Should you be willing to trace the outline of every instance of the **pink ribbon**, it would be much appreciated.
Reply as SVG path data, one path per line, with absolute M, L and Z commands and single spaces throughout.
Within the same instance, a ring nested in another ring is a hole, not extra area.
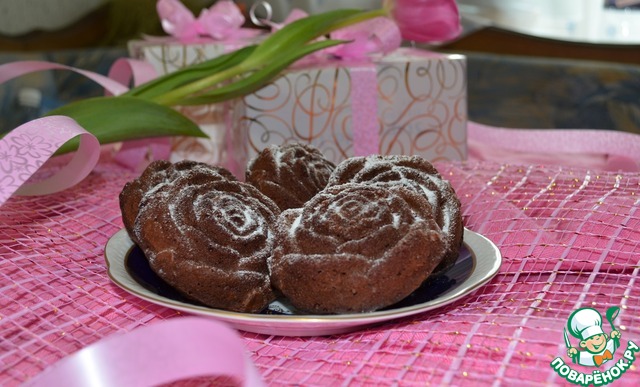
M 182 42 L 192 42 L 201 37 L 208 37 L 218 40 L 229 40 L 246 38 L 256 36 L 261 32 L 257 29 L 242 28 L 246 18 L 232 0 L 220 0 L 207 9 L 203 9 L 197 18 L 193 14 L 187 7 L 177 0 L 159 0 L 156 5 L 157 10 L 163 28 L 166 33 L 173 36 Z
M 400 32 L 396 24 L 387 18 L 381 17 L 338 30 L 331 34 L 332 39 L 350 40 L 352 42 L 328 49 L 328 52 L 343 59 L 347 65 L 351 61 L 359 61 L 358 65 L 352 66 L 350 70 L 351 84 L 351 93 L 350 97 L 352 114 L 351 123 L 354 144 L 353 146 L 354 156 L 365 156 L 379 153 L 380 135 L 380 126 L 378 120 L 378 107 L 377 70 L 375 65 L 370 60 L 373 54 L 387 54 L 399 48 L 401 43 Z
M 13 194 L 28 195 L 41 195 L 48 194 L 66 189 L 76 184 L 86 177 L 97 163 L 100 153 L 100 145 L 96 137 L 86 131 L 70 118 L 61 116 L 52 116 L 31 121 L 16 128 L 0 140 L 0 206 Z M 54 175 L 46 179 L 36 182 L 27 182 L 53 154 L 56 150 L 66 142 L 75 137 L 80 137 L 79 147 L 71 161 Z
M 492 127 L 470 122 L 468 126 L 467 138 L 469 154 L 469 159 L 474 161 L 487 160 L 502 162 L 542 164 L 552 164 L 593 168 L 611 171 L 622 171 L 635 172 L 640 171 L 640 135 L 612 130 L 574 129 L 520 129 Z
M 11 131 L 0 140 L 0 206 L 13 194 L 31 195 L 48 194 L 69 188 L 84 179 L 96 165 L 100 154 L 100 145 L 97 139 L 78 125 L 75 121 L 67 117 L 53 116 L 30 121 Z M 127 88 L 120 83 L 102 75 L 58 64 L 39 61 L 24 61 L 0 65 L 0 83 L 32 72 L 55 69 L 71 70 L 79 73 L 93 80 L 115 95 L 126 92 Z M 80 145 L 72 160 L 54 175 L 37 182 L 27 182 L 52 155 L 67 141 L 80 136 Z
M 371 64 L 352 68 L 350 72 L 351 80 L 351 96 L 350 94 L 352 118 L 351 119 L 353 138 L 353 146 L 354 156 L 365 156 L 379 153 L 380 136 L 379 132 L 378 109 L 377 71 L 375 65 Z
M 43 61 L 21 61 L 0 65 L 0 84 L 14 78 L 34 72 L 46 70 L 70 70 L 78 73 L 92 80 L 100 85 L 113 95 L 118 95 L 128 91 L 128 88 L 122 84 L 114 80 L 96 73 L 67 66 Z
M 112 335 L 77 352 L 61 360 L 25 384 L 30 387 L 138 386 L 163 385 L 178 381 L 210 376 L 228 377 L 247 386 L 259 387 L 264 385 L 257 371 L 245 353 L 243 343 L 237 332 L 219 322 L 213 320 L 194 317 L 179 317 L 139 328 L 124 334 Z
M 156 78 L 157 74 L 155 68 L 150 63 L 128 58 L 119 58 L 111 66 L 108 73 L 108 78 L 117 82 L 122 85 L 129 85 L 132 81 L 135 86 L 137 86 Z
M 0 139 L 0 206 L 12 195 L 44 195 L 60 191 L 71 187 L 83 180 L 97 164 L 100 153 L 100 145 L 96 137 L 79 126 L 77 122 L 68 117 L 52 116 L 31 121 L 16 128 Z M 127 85 L 132 77 L 135 85 L 146 81 L 155 74 L 151 66 L 143 62 L 127 59 L 116 61 L 110 72 L 111 78 L 92 72 L 54 63 L 39 61 L 23 61 L 0 65 L 0 83 L 33 72 L 47 70 L 70 70 L 83 75 L 104 87 L 107 94 L 118 95 L 128 91 Z M 167 158 L 170 150 L 166 139 L 153 140 L 125 143 L 115 159 L 126 166 L 139 169 L 145 160 Z M 29 180 L 64 143 L 78 136 L 80 140 L 78 149 L 69 163 L 48 178 L 36 182 Z
M 119 151 L 114 156 L 114 161 L 134 171 L 142 171 L 152 160 L 164 160 L 169 158 L 171 151 L 171 140 L 167 137 L 127 141 L 121 144 Z M 121 83 L 127 85 L 133 81 L 134 87 L 152 80 L 157 76 L 156 70 L 150 63 L 128 58 L 120 58 L 113 63 L 108 73 L 108 77 Z

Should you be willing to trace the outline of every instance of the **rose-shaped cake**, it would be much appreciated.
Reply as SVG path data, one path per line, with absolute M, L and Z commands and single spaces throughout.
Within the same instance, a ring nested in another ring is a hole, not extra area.
M 279 146 L 271 146 L 263 150 L 248 164 L 246 172 L 246 182 L 253 185 L 277 204 L 281 210 L 300 207 L 325 187 L 335 165 L 326 159 L 318 149 L 305 145 L 296 143 Z
M 441 176 L 433 165 L 422 157 L 416 156 L 392 155 L 373 155 L 365 157 L 356 157 L 345 160 L 337 166 L 329 180 L 328 186 L 340 185 L 348 182 L 401 184 L 405 186 L 413 187 L 424 195 L 430 202 L 434 217 L 445 236 L 446 245 L 446 252 L 442 262 L 435 272 L 440 272 L 447 269 L 453 265 L 458 257 L 463 238 L 463 225 L 461 213 L 461 204 L 451 184 Z
M 433 218 L 430 205 L 423 195 L 405 187 L 371 184 L 347 184 L 327 188 L 315 196 L 301 208 L 284 211 L 278 220 L 274 253 L 269 261 L 272 283 L 297 309 L 318 314 L 352 313 L 373 311 L 398 302 L 418 288 L 442 259 L 445 246 L 440 229 Z
M 152 192 L 158 187 L 169 184 L 179 176 L 199 174 L 209 176 L 213 179 L 220 180 L 226 179 L 231 180 L 237 180 L 232 173 L 223 168 L 203 163 L 192 161 L 181 161 L 174 164 L 168 161 L 158 160 L 149 164 L 139 178 L 125 184 L 119 196 L 119 200 L 122 216 L 123 223 L 132 240 L 137 243 L 137 238 L 133 231 L 134 222 L 138 214 L 141 202 L 143 198 L 147 193 Z
M 267 261 L 273 250 L 273 229 L 280 211 L 276 205 L 252 186 L 241 182 L 217 178 L 203 174 L 179 176 L 170 183 L 157 187 L 154 191 L 144 196 L 134 226 L 134 232 L 153 270 L 165 281 L 189 298 L 210 307 L 249 313 L 259 312 L 275 299 L 270 283 Z

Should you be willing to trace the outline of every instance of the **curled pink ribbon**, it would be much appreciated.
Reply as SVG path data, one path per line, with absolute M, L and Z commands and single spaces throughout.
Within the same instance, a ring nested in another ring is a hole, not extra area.
M 96 137 L 86 131 L 70 118 L 61 116 L 52 116 L 31 121 L 16 128 L 0 140 L 0 206 L 13 194 L 28 195 L 41 195 L 48 194 L 66 189 L 76 184 L 89 174 L 98 161 L 100 153 L 100 145 Z M 29 178 L 51 157 L 56 150 L 66 142 L 75 137 L 80 137 L 80 145 L 71 161 L 54 175 L 46 179 L 35 182 L 28 182 Z
M 163 385 L 173 382 L 207 376 L 216 376 L 229 377 L 245 386 L 259 387 L 264 385 L 257 371 L 244 351 L 243 343 L 237 332 L 223 324 L 212 320 L 194 317 L 179 317 L 136 329 L 128 333 L 112 335 L 85 348 L 61 360 L 24 385 L 31 387 L 140 386 Z
M 44 195 L 64 190 L 73 186 L 83 180 L 93 169 L 97 163 L 100 155 L 100 145 L 96 137 L 82 128 L 77 122 L 68 117 L 58 116 L 50 116 L 28 122 L 13 130 L 0 139 L 0 206 L 13 195 Z M 128 91 L 127 85 L 132 77 L 135 85 L 147 80 L 155 74 L 149 64 L 127 58 L 116 62 L 110 72 L 109 77 L 64 65 L 40 61 L 21 61 L 0 65 L 0 83 L 33 72 L 47 70 L 70 70 L 83 75 L 104 87 L 107 94 L 118 95 Z M 143 142 L 130 142 L 123 145 L 121 151 L 115 156 L 115 160 L 133 169 L 139 169 L 147 154 L 152 153 L 152 159 L 168 158 L 169 148 L 167 139 L 155 139 Z M 80 138 L 79 147 L 68 164 L 49 177 L 39 181 L 29 181 L 32 177 L 55 153 L 64 143 L 76 137 Z
M 193 13 L 178 0 L 159 0 L 156 5 L 157 10 L 163 28 L 166 33 L 173 36 L 183 42 L 191 42 L 201 37 L 208 37 L 218 40 L 224 40 L 246 38 L 256 36 L 261 32 L 256 29 L 242 28 L 246 18 L 232 0 L 219 0 L 208 9 L 204 8 L 196 19 Z
M 67 117 L 53 116 L 31 121 L 18 127 L 0 139 L 0 206 L 14 194 L 29 195 L 48 194 L 66 189 L 76 184 L 89 174 L 98 161 L 100 153 L 100 145 L 97 139 L 78 125 L 75 121 Z M 127 87 L 116 81 L 101 75 L 67 66 L 41 61 L 24 61 L 0 65 L 0 83 L 32 72 L 55 69 L 73 70 L 93 80 L 115 95 L 125 92 Z M 80 137 L 79 148 L 69 164 L 47 179 L 35 182 L 28 181 L 64 143 L 75 137 Z

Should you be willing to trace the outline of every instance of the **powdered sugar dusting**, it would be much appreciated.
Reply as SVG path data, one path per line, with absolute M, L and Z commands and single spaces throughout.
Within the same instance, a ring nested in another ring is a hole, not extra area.
M 454 211 L 456 211 L 456 207 L 451 203 L 451 198 L 445 197 L 445 204 L 440 208 L 437 198 L 435 203 L 431 204 L 437 207 L 435 208 L 439 208 L 443 215 L 442 220 L 443 221 L 442 228 L 445 233 L 449 234 L 453 232 L 451 229 L 451 223 Z M 425 174 L 428 179 L 437 186 L 439 191 L 440 195 L 448 195 L 451 189 L 450 187 L 450 183 L 438 176 L 430 174 Z M 427 189 L 424 186 L 423 189 Z
M 289 235 L 294 237 L 296 229 L 300 226 L 302 218 L 302 213 L 300 213 L 293 222 L 289 230 Z
M 396 155 L 373 155 L 364 157 L 356 157 L 346 160 L 338 165 L 334 171 L 329 181 L 329 186 L 341 185 L 346 181 L 365 183 L 398 184 L 419 191 L 429 203 L 431 207 L 430 215 L 436 220 L 435 225 L 450 244 L 452 251 L 457 251 L 459 244 L 461 220 L 460 213 L 460 204 L 449 182 L 441 177 L 435 168 L 426 160 L 418 156 Z M 422 212 L 414 212 L 413 216 L 420 217 Z
M 401 218 L 400 218 L 399 214 L 393 213 L 393 224 L 394 228 L 398 229 L 400 226 L 400 222 Z
M 211 307 L 238 311 L 257 312 L 266 306 L 274 297 L 270 283 L 266 259 L 272 254 L 274 235 L 271 228 L 279 212 L 277 206 L 252 186 L 240 182 L 226 169 L 192 161 L 185 161 L 172 164 L 166 162 L 150 165 L 137 181 L 140 187 L 138 212 L 132 230 L 155 272 L 175 288 L 189 297 Z
M 276 166 L 277 170 L 278 169 L 282 168 L 283 163 L 282 158 L 283 160 L 284 153 L 281 149 L 280 147 L 271 147 L 270 149 L 272 153 L 274 162 Z

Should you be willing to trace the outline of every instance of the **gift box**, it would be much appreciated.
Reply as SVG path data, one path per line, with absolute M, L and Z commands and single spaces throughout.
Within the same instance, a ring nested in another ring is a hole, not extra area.
M 466 61 L 465 56 L 441 54 L 413 48 L 400 48 L 389 54 L 368 62 L 357 62 L 342 60 L 308 60 L 291 68 L 269 85 L 241 99 L 234 108 L 234 134 L 246 137 L 245 159 L 250 159 L 267 146 L 295 142 L 307 143 L 320 149 L 327 158 L 337 163 L 349 157 L 374 153 L 419 155 L 433 162 L 445 160 L 465 160 L 467 156 L 466 132 L 467 116 Z
M 226 103 L 189 107 L 180 107 L 176 109 L 198 124 L 210 138 L 177 137 L 172 139 L 172 148 L 170 160 L 174 162 L 187 159 L 225 166 L 237 174 L 242 174 L 242 170 L 235 170 L 230 152 L 243 153 L 238 147 L 243 147 L 229 133 L 230 110 Z M 172 37 L 130 41 L 128 45 L 129 54 L 132 58 L 145 61 L 153 66 L 158 76 L 167 74 L 188 66 L 206 61 L 248 45 L 259 43 L 267 35 L 261 34 L 257 36 L 223 41 L 204 38 L 191 42 L 182 42 Z
M 163 75 L 191 65 L 200 63 L 246 46 L 259 43 L 264 37 L 262 34 L 254 37 L 240 38 L 224 41 L 220 41 L 207 38 L 202 38 L 189 42 L 183 42 L 172 37 L 153 37 L 146 40 L 133 40 L 128 43 L 128 48 L 129 54 L 132 58 L 146 61 L 151 64 L 159 75 Z

